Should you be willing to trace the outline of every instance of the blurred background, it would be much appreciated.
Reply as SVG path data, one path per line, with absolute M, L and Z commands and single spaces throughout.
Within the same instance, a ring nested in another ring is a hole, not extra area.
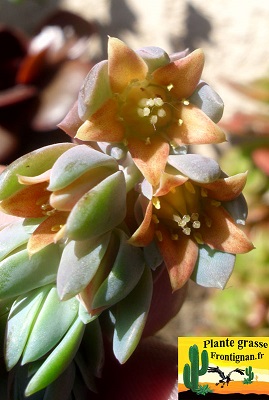
M 202 288 L 190 282 L 188 297 L 179 315 L 164 328 L 160 334 L 168 341 L 177 344 L 177 336 L 213 335 L 217 336 L 240 335 L 267 336 L 269 332 L 269 251 L 268 247 L 269 193 L 269 115 L 268 111 L 269 93 L 269 50 L 268 46 L 269 28 L 269 2 L 265 0 L 215 0 L 207 3 L 196 0 L 145 0 L 141 1 L 131 0 L 0 0 L 0 163 L 6 164 L 24 153 L 50 143 L 69 140 L 56 126 L 74 103 L 84 77 L 95 62 L 106 57 L 107 35 L 119 37 L 134 49 L 149 45 L 160 46 L 170 53 L 188 48 L 192 50 L 200 46 L 204 49 L 206 60 L 203 77 L 223 98 L 225 106 L 223 118 L 220 124 L 226 131 L 229 139 L 228 143 L 215 147 L 204 145 L 201 151 L 217 159 L 226 173 L 233 174 L 249 170 L 249 179 L 244 192 L 249 204 L 249 219 L 245 229 L 257 248 L 248 255 L 238 256 L 234 272 L 224 291 Z

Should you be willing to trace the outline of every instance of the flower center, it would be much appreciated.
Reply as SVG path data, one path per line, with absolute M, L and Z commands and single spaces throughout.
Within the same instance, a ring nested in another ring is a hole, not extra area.
M 159 197 L 153 197 L 152 202 L 154 207 L 154 211 L 152 216 L 152 220 L 156 226 L 156 235 L 158 240 L 162 240 L 161 232 L 158 229 L 158 224 L 161 223 L 169 229 L 172 240 L 178 240 L 181 234 L 193 237 L 198 244 L 203 244 L 203 239 L 199 229 L 204 224 L 210 229 L 212 220 L 203 212 L 203 203 L 207 197 L 204 189 L 193 185 L 189 180 L 186 183 L 173 189 L 166 195 Z
M 120 117 L 126 126 L 127 136 L 134 134 L 149 143 L 151 136 L 159 133 L 163 133 L 164 129 L 173 120 L 173 108 L 171 105 L 171 100 L 169 90 L 163 87 L 135 82 L 127 88 L 122 98 Z

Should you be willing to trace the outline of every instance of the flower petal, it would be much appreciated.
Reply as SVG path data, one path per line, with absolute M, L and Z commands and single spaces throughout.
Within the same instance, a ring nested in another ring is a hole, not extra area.
M 215 249 L 229 253 L 235 254 L 244 253 L 248 252 L 254 248 L 253 244 L 248 238 L 246 234 L 237 226 L 229 214 L 222 206 L 217 206 L 219 207 L 213 205 L 205 207 L 205 211 L 206 215 L 210 218 L 211 222 L 211 226 L 209 227 L 204 224 L 201 225 L 200 232 L 204 243 Z
M 30 255 L 38 252 L 45 247 L 54 242 L 55 236 L 57 232 L 66 222 L 67 217 L 69 213 L 58 212 L 49 217 L 41 223 L 31 236 L 28 242 L 27 248 Z
M 169 275 L 171 283 L 172 289 L 174 291 L 181 288 L 187 281 L 190 277 L 192 273 L 197 260 L 198 252 L 198 246 L 191 238 L 186 235 L 181 235 L 179 240 L 172 240 L 168 231 L 164 228 L 160 226 L 160 231 L 162 236 L 162 240 L 158 240 L 157 244 L 164 259 Z
M 130 137 L 128 140 L 128 144 L 129 150 L 136 165 L 146 179 L 154 186 L 158 185 L 161 175 L 164 171 L 167 160 L 169 153 L 169 144 L 163 141 L 161 138 L 157 137 L 151 138 L 151 142 L 149 144 L 134 137 Z
M 124 127 L 120 121 L 117 117 L 118 111 L 118 104 L 116 100 L 111 98 L 107 101 L 104 104 L 98 111 L 91 116 L 90 120 L 86 120 L 79 128 L 75 137 L 81 140 L 88 141 L 120 142 L 124 139 Z
M 136 80 L 144 80 L 148 72 L 148 68 L 147 65 L 141 57 L 134 51 L 128 47 L 125 43 L 120 40 L 116 38 L 110 37 L 108 41 L 108 72 L 111 88 L 114 93 L 121 93 L 128 85 L 131 81 Z
M 175 61 L 163 67 L 158 68 L 157 70 L 153 72 L 153 77 L 156 82 L 161 85 L 168 86 L 171 84 L 174 85 L 170 92 L 180 99 L 185 99 L 189 97 L 194 91 L 200 79 L 204 64 L 204 54 L 201 49 L 197 49 L 185 57 Z
M 153 222 L 152 221 L 152 203 L 150 200 L 146 209 L 144 218 L 141 224 L 128 241 L 131 244 L 137 246 L 142 246 L 140 247 L 147 246 L 152 241 L 154 237 L 155 227 Z
M 165 172 L 161 175 L 161 177 L 160 184 L 158 189 L 157 190 L 154 194 L 156 196 L 161 196 L 165 195 L 172 189 L 185 183 L 189 178 L 185 176 L 181 175 L 172 175 Z
M 242 173 L 222 179 L 219 179 L 211 183 L 203 184 L 202 187 L 207 189 L 207 195 L 217 200 L 224 201 L 228 201 L 232 200 L 238 196 L 239 196 L 243 189 L 246 183 L 247 177 L 247 172 Z
M 221 143 L 225 141 L 226 139 L 224 132 L 201 110 L 197 107 L 191 104 L 187 106 L 181 105 L 177 107 L 178 111 L 178 118 L 184 122 L 181 124 L 175 123 L 168 127 L 167 132 L 168 136 L 179 145 L 186 144 L 206 144 Z

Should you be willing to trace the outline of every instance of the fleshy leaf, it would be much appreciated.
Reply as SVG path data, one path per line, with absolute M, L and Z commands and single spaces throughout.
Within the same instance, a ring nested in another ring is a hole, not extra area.
M 47 386 L 60 376 L 70 363 L 74 357 L 80 344 L 84 331 L 85 326 L 78 317 L 62 340 L 58 345 L 47 358 L 32 378 L 29 383 L 25 391 L 25 395 L 29 396 L 42 389 Z
M 113 340 L 113 348 L 114 354 L 121 364 L 125 363 L 132 354 L 139 342 L 144 328 L 150 306 L 152 295 L 152 277 L 149 269 L 145 268 L 142 277 L 137 285 L 129 295 L 117 305 L 115 316 L 116 319 Z
M 83 356 L 86 361 L 87 365 L 90 370 L 94 375 L 94 376 L 101 377 L 102 373 L 102 369 L 104 362 L 104 347 L 103 342 L 102 329 L 98 319 L 96 319 L 89 325 L 85 326 L 85 331 L 80 348 L 83 353 Z
M 0 260 L 3 260 L 6 256 L 17 248 L 24 244 L 28 241 L 30 235 L 26 231 L 23 226 L 22 220 L 13 224 L 9 225 L 7 225 L 4 229 L 0 230 Z
M 103 104 L 108 98 L 112 96 L 111 88 L 110 88 L 108 76 L 108 60 L 103 60 L 95 65 L 90 71 L 85 79 L 83 84 L 80 90 L 78 98 L 78 114 L 80 118 L 84 121 L 92 116 Z
M 124 175 L 120 170 L 107 178 L 83 196 L 74 207 L 69 216 L 67 223 L 67 234 L 71 239 L 78 240 L 83 240 L 95 237 L 109 231 L 123 221 L 126 211 L 126 191 Z M 117 212 L 111 212 L 112 208 L 117 210 Z
M 214 160 L 204 156 L 197 154 L 188 154 L 184 155 L 170 155 L 168 158 L 168 163 L 172 166 L 195 182 L 204 183 L 212 182 L 219 178 L 221 171 L 219 164 Z
M 245 198 L 242 193 L 237 198 L 231 201 L 223 203 L 223 207 L 227 210 L 237 224 L 245 225 L 245 222 L 247 218 L 248 214 L 248 206 Z
M 33 176 L 38 175 L 47 170 L 50 169 L 58 157 L 67 150 L 74 145 L 70 143 L 62 143 L 58 144 L 55 144 L 44 147 L 22 156 L 11 164 L 4 170 L 0 176 L 0 201 L 8 197 L 23 187 L 18 181 L 17 174 L 25 176 Z
M 232 273 L 235 261 L 235 255 L 218 251 L 211 249 L 207 246 L 199 246 L 199 251 L 197 263 L 193 274 L 191 278 L 198 284 L 205 287 L 212 287 L 220 289 L 224 289 L 230 276 Z
M 7 368 L 9 371 L 14 367 L 20 358 L 23 351 L 34 322 L 41 306 L 43 300 L 52 286 L 45 286 L 45 287 L 36 289 L 26 295 L 20 296 L 14 303 L 10 312 L 7 325 L 5 351 L 5 356 Z
M 58 246 L 54 245 L 51 245 L 46 247 L 46 248 L 35 254 L 30 259 L 27 249 L 21 250 L 11 255 L 0 263 L 0 299 L 16 296 L 41 286 L 47 285 L 55 280 L 60 258 L 60 254 Z
M 79 301 L 74 298 L 65 302 L 61 302 L 58 296 L 56 287 L 53 287 L 48 294 L 36 319 L 33 326 L 23 353 L 22 364 L 25 364 L 39 359 L 52 349 L 63 337 L 77 316 Z
M 119 236 L 120 244 L 115 261 L 107 278 L 102 283 L 94 297 L 92 305 L 93 309 L 111 306 L 120 301 L 130 293 L 136 285 L 141 277 L 145 266 L 145 263 L 143 258 L 143 254 L 140 248 L 132 246 L 127 242 L 128 238 L 126 234 L 119 230 L 115 230 L 116 235 Z
M 222 100 L 218 94 L 204 81 L 200 81 L 194 93 L 190 96 L 188 100 L 199 108 L 215 123 L 219 122 L 223 114 L 224 104 Z
M 86 287 L 86 285 L 90 282 L 99 266 L 107 248 L 110 238 L 110 232 L 93 239 L 82 241 L 70 241 L 65 247 L 62 254 L 57 276 L 57 288 L 61 300 L 65 300 L 76 295 L 77 294 Z
M 60 156 L 54 164 L 51 171 L 50 182 L 47 190 L 54 191 L 59 190 L 69 185 L 77 179 L 88 171 L 95 168 L 100 167 L 105 167 L 114 171 L 118 169 L 117 165 L 114 159 L 88 146 L 84 145 L 78 145 L 65 152 L 62 156 Z
M 136 52 L 146 63 L 148 67 L 148 72 L 151 73 L 158 68 L 168 64 L 170 61 L 170 59 L 167 53 L 161 48 L 152 46 L 147 46 L 149 47 L 144 47 L 137 50 L 136 51 Z

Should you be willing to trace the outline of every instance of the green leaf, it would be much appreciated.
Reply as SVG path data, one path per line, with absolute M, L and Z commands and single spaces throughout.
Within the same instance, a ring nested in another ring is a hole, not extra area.
M 42 288 L 38 288 L 27 294 L 19 297 L 14 303 L 10 312 L 7 325 L 5 349 L 5 356 L 7 368 L 9 371 L 13 368 L 20 358 L 23 351 L 34 322 L 43 301 L 50 289 L 51 285 Z
M 17 174 L 28 176 L 35 176 L 40 174 L 51 168 L 54 163 L 59 156 L 64 152 L 74 145 L 70 143 L 60 143 L 47 146 L 36 150 L 21 157 L 12 163 L 1 173 L 0 178 L 0 201 L 8 197 L 16 192 L 23 187 L 18 181 Z
M 47 190 L 54 191 L 59 190 L 69 185 L 82 175 L 91 170 L 100 167 L 110 169 L 115 173 L 118 169 L 118 165 L 113 158 L 90 147 L 85 145 L 79 145 L 70 149 L 60 156 L 54 164 L 51 171 L 50 182 Z
M 45 392 L 45 394 L 42 400 L 69 400 L 72 398 L 70 395 L 72 391 L 76 375 L 76 371 L 75 364 L 71 363 L 67 369 L 58 377 L 58 379 L 51 383 L 47 388 Z
M 8 225 L 0 231 L 0 261 L 2 260 L 10 253 L 14 250 L 27 242 L 30 236 L 25 230 L 23 226 L 23 220 L 19 221 L 9 225 Z
M 128 295 L 138 282 L 143 272 L 145 265 L 142 252 L 140 248 L 132 246 L 127 242 L 128 238 L 124 232 L 120 230 L 114 230 L 119 239 L 120 244 L 115 261 L 109 274 L 99 288 L 93 300 L 92 307 L 95 309 L 111 306 L 118 302 Z
M 123 300 L 117 305 L 115 317 L 116 319 L 113 340 L 113 349 L 115 356 L 121 364 L 125 363 L 132 354 L 139 342 L 145 325 L 152 298 L 152 276 L 149 269 L 145 268 L 142 278 L 132 292 Z
M 26 248 L 11 255 L 0 263 L 0 299 L 16 296 L 27 292 L 38 287 L 51 283 L 55 281 L 60 258 L 60 252 L 57 245 L 52 244 L 41 250 L 40 252 L 36 253 L 30 258 Z
M 67 220 L 66 228 L 68 237 L 75 240 L 83 240 L 93 238 L 109 231 L 121 223 L 125 216 L 126 212 L 126 188 L 124 176 L 122 172 L 118 171 L 105 179 L 82 197 L 76 204 L 72 210 Z
M 65 247 L 62 254 L 57 276 L 57 287 L 60 299 L 65 300 L 76 295 L 87 286 L 95 274 L 107 249 L 110 238 L 110 232 L 95 238 L 82 241 L 70 241 Z
M 25 395 L 29 396 L 38 391 L 46 387 L 58 378 L 64 371 L 73 359 L 77 351 L 83 336 L 85 326 L 78 317 L 62 340 L 58 345 L 47 358 L 32 378 L 29 383 L 25 391 Z
M 53 287 L 48 294 L 46 299 L 41 308 L 32 329 L 23 353 L 22 364 L 25 364 L 37 360 L 51 350 L 63 337 L 77 316 L 79 303 L 77 299 L 74 298 L 65 302 L 61 302 L 58 296 L 56 287 Z

